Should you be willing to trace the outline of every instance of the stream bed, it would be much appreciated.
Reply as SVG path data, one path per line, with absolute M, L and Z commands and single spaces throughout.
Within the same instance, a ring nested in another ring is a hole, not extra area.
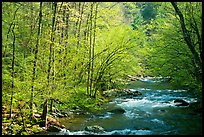
M 57 133 L 52 133 L 59 135 L 120 135 L 202 135 L 202 113 L 195 112 L 188 106 L 198 101 L 198 100 L 195 94 L 186 90 L 182 89 L 176 89 L 172 88 L 170 84 L 164 81 L 152 79 L 145 79 L 133 82 L 127 86 L 130 90 L 134 91 L 138 91 L 143 94 L 139 96 L 127 96 L 115 98 L 108 103 L 103 105 L 103 110 L 96 114 L 76 115 L 72 118 L 61 118 L 60 120 L 61 124 L 65 125 L 66 129 L 62 131 Z M 92 126 L 97 125 L 103 127 L 104 131 L 99 133 L 90 132 L 85 130 L 85 126 Z M 177 106 L 176 99 L 184 100 L 186 102 L 190 104 L 185 106 Z M 114 109 L 115 108 L 120 108 L 126 111 L 123 113 L 114 113 L 107 110 Z

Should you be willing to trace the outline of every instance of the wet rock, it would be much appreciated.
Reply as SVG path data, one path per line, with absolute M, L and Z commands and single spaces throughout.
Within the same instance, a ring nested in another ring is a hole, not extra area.
M 181 99 L 176 99 L 175 98 L 174 103 L 179 103 L 174 106 L 188 106 L 189 104 L 189 103 Z
M 117 114 L 122 114 L 126 111 L 122 108 L 119 107 L 108 111 L 109 112 Z
M 142 95 L 142 93 L 136 90 L 135 90 L 128 89 L 124 90 L 122 94 L 118 95 L 120 96 L 133 97 L 137 96 Z
M 53 125 L 50 125 L 47 130 L 48 131 L 53 132 L 57 132 L 61 131 L 61 128 L 57 126 Z
M 92 125 L 94 126 L 86 126 L 85 129 L 87 131 L 96 133 L 103 132 L 104 132 L 104 128 L 100 126 L 96 125 Z
M 158 111 L 163 113 L 167 111 L 162 109 L 160 110 L 158 110 Z
M 48 117 L 47 119 L 47 123 L 48 127 L 52 125 L 55 126 L 62 128 L 64 128 L 64 126 L 59 123 L 60 122 L 53 118 L 49 117 Z
M 137 130 L 149 130 L 151 129 L 147 127 L 139 128 L 133 127 Z

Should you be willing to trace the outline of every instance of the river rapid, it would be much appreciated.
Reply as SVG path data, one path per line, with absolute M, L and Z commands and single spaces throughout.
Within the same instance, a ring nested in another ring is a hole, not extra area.
M 137 90 L 143 94 L 139 96 L 127 96 L 115 98 L 108 103 L 103 105 L 103 110 L 95 114 L 76 115 L 72 118 L 61 118 L 60 120 L 61 124 L 65 125 L 66 129 L 54 134 L 61 135 L 202 135 L 202 114 L 194 111 L 188 106 L 198 101 L 197 96 L 191 92 L 187 90 L 181 89 L 176 89 L 171 86 L 168 82 L 162 81 L 162 79 L 142 79 L 142 80 L 133 82 L 126 87 L 130 90 L 133 91 Z M 90 131 L 86 131 L 85 128 L 87 126 L 92 126 L 97 125 L 103 127 L 104 131 L 99 133 L 95 133 Z M 177 104 L 173 101 L 177 99 L 181 99 L 190 104 L 186 106 L 177 106 Z M 119 107 L 126 111 L 123 113 L 113 113 L 107 110 Z

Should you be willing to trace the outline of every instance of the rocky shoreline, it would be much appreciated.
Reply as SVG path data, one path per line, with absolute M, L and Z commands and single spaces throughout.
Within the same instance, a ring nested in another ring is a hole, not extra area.
M 47 122 L 46 126 L 40 126 L 41 114 L 37 112 L 33 115 L 33 117 L 36 122 L 36 124 L 30 125 L 26 125 L 27 127 L 26 131 L 30 134 L 33 135 L 41 135 L 54 132 L 58 132 L 69 131 L 69 129 L 66 129 L 64 125 L 61 124 L 59 120 L 60 118 L 69 117 L 71 118 L 75 116 L 74 115 L 84 114 L 85 110 L 81 110 L 80 108 L 74 108 L 73 110 L 65 111 L 59 110 L 55 108 L 54 107 L 52 113 L 48 113 L 47 116 Z M 143 95 L 142 94 L 142 92 L 137 90 L 131 89 L 113 89 L 105 91 L 104 90 L 103 95 L 104 97 L 112 99 L 120 97 L 125 97 L 129 98 L 139 96 Z M 174 102 L 175 103 L 177 107 L 184 107 L 182 106 L 188 107 L 192 109 L 197 112 L 201 112 L 202 114 L 202 106 L 199 102 L 192 104 L 190 104 L 184 100 L 179 99 L 175 99 Z M 92 126 L 88 126 L 83 130 L 95 133 L 102 132 L 104 131 L 103 127 L 97 126 L 99 125 L 96 125 Z M 12 134 L 7 131 L 13 126 L 10 123 L 2 122 L 2 134 Z M 125 110 L 121 108 L 115 108 L 107 111 L 109 112 L 118 114 L 122 114 L 125 113 Z M 4 108 L 2 106 L 2 117 L 5 118 L 5 115 L 9 115 L 3 113 Z M 16 127 L 15 123 L 12 124 Z

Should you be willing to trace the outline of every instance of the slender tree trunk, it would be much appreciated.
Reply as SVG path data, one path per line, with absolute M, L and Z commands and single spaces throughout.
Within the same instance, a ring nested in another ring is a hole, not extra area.
M 77 20 L 75 26 L 75 35 L 77 38 L 78 23 L 79 25 L 80 16 L 77 16 Z M 81 6 L 81 2 L 78 2 L 78 12 L 80 15 Z M 77 11 L 77 6 L 76 8 Z M 77 5 L 77 3 L 75 4 Z
M 55 55 L 53 55 L 54 51 L 54 41 L 55 37 L 54 39 L 55 25 L 55 20 L 56 14 L 57 2 L 55 2 L 53 3 L 54 9 L 53 13 L 52 26 L 51 37 L 50 52 L 49 58 L 48 69 L 48 73 L 47 77 L 48 85 L 47 84 L 48 88 L 48 96 L 50 96 L 51 91 L 50 93 L 49 89 L 50 91 L 49 87 L 51 82 L 50 81 L 50 76 L 51 76 L 55 77 L 53 76 L 54 74 L 54 69 L 52 74 L 51 75 L 51 70 L 52 64 L 50 63 L 54 62 L 53 56 Z M 54 79 L 53 77 L 52 81 Z
M 84 11 L 85 1 L 82 6 L 82 9 L 81 10 L 79 23 L 77 37 L 77 45 L 80 45 L 80 39 L 81 27 L 83 14 Z
M 88 40 L 89 32 L 89 18 L 90 14 L 88 14 L 87 17 L 86 24 L 84 32 L 84 39 L 85 43 L 83 44 L 88 44 Z
M 61 35 L 59 40 L 59 44 L 62 44 L 64 41 L 63 42 L 64 38 L 64 27 L 61 27 Z M 63 3 L 62 1 L 60 8 L 61 6 L 62 8 L 62 13 L 63 17 L 62 18 L 63 22 L 65 22 L 65 17 L 64 19 L 65 13 L 65 11 L 63 5 L 62 7 Z M 58 54 L 61 54 L 61 50 L 60 53 Z M 61 10 L 60 9 L 60 11 L 61 11 Z
M 84 37 L 85 45 L 88 45 L 89 29 L 89 21 L 88 23 L 90 14 L 88 14 L 86 25 L 86 30 L 84 32 Z M 87 95 L 91 94 L 89 92 L 89 87 L 90 73 L 90 62 L 88 62 L 88 66 L 87 71 L 88 71 L 87 78 Z
M 10 112 L 9 116 L 10 118 L 12 117 L 13 101 L 14 87 L 14 78 L 15 70 L 14 72 L 15 60 L 15 46 L 16 38 L 14 28 L 15 30 L 15 23 L 16 22 L 12 22 L 9 27 L 9 29 L 7 35 L 7 40 L 9 36 L 9 34 L 12 30 L 13 38 L 13 47 L 12 58 L 13 56 L 12 61 L 12 91 L 10 101 L 10 110 L 9 114 Z M 14 21 L 18 10 L 20 8 L 17 8 L 14 13 L 13 20 Z M 5 48 L 5 53 L 6 51 L 6 46 Z M 4 58 L 4 53 L 3 56 Z
M 89 58 L 88 73 L 87 88 L 87 92 L 89 92 L 89 95 L 91 98 L 92 94 L 92 82 L 91 78 L 92 80 L 91 75 L 92 75 L 91 72 L 92 74 L 91 68 L 92 62 L 91 64 L 92 60 L 92 20 L 93 16 L 92 15 L 93 11 L 93 7 L 94 3 L 91 4 L 90 15 L 90 28 L 89 33 L 90 31 L 89 35 L 90 33 L 89 37 L 90 35 L 89 40 Z
M 94 50 L 96 39 L 96 21 L 97 17 L 98 3 L 96 3 L 95 13 L 94 24 L 94 29 L 93 40 L 92 53 L 92 79 L 93 79 L 94 65 Z M 93 94 L 94 98 L 96 98 L 96 91 L 97 93 L 96 89 L 94 92 L 94 96 Z M 93 89 L 95 89 L 95 88 L 93 85 Z
M 40 124 L 41 127 L 43 127 L 47 128 L 47 119 L 48 105 L 48 99 L 46 99 L 43 105 L 43 111 L 41 116 L 42 122 Z
M 64 71 L 66 68 L 66 67 L 68 64 L 67 57 L 66 59 L 68 50 L 67 49 L 69 37 L 69 9 L 67 10 L 63 9 L 66 11 L 63 11 L 67 13 L 65 15 L 67 16 L 65 17 L 66 21 L 65 34 L 66 41 L 65 44 L 64 56 L 63 59 L 64 62 L 63 67 Z M 65 70 L 64 72 L 64 79 L 65 83 L 64 81 L 64 88 L 67 84 L 66 79 L 66 72 Z
M 15 70 L 14 72 L 15 60 L 15 44 L 16 38 L 14 30 L 15 29 L 15 25 L 14 23 L 12 31 L 13 35 L 13 51 L 12 58 L 13 56 L 12 61 L 12 90 L 10 102 L 10 119 L 12 116 L 12 107 L 13 101 L 14 87 L 14 76 Z
M 38 47 L 40 39 L 41 28 L 42 14 L 42 2 L 40 2 L 40 6 L 39 17 L 38 30 L 38 34 L 36 43 L 35 52 L 35 57 L 33 67 L 33 73 L 32 80 L 31 95 L 31 101 L 30 106 L 31 116 L 33 116 L 33 107 L 34 93 L 34 85 L 36 74 L 35 76 L 36 70 L 37 61 L 38 53 Z

